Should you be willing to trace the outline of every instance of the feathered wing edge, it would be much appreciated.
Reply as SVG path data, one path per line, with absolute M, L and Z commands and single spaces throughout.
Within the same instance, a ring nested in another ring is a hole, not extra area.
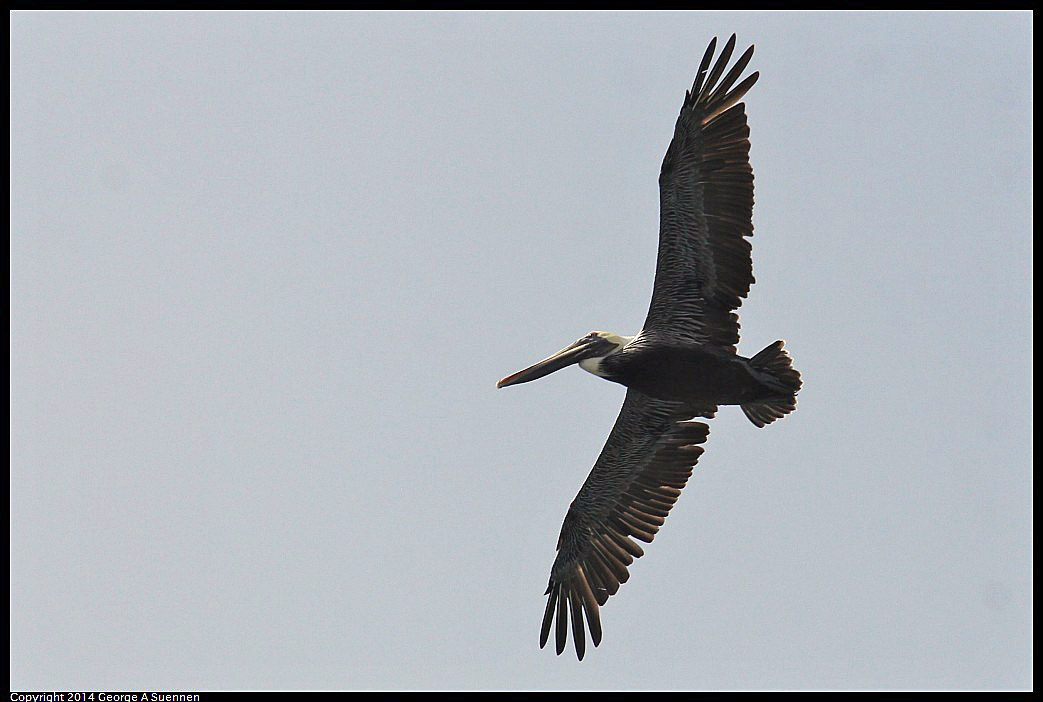
M 630 537 L 647 543 L 651 542 L 686 484 L 703 449 L 701 445 L 708 438 L 709 426 L 701 422 L 675 421 L 648 453 L 643 466 L 633 476 L 604 515 L 585 526 L 583 516 L 574 513 L 575 501 L 567 515 L 558 544 L 559 551 L 546 592 L 548 598 L 541 629 L 540 646 L 545 646 L 554 627 L 556 652 L 560 655 L 566 646 L 568 624 L 571 619 L 574 643 L 578 658 L 582 660 L 585 650 L 584 616 L 593 644 L 597 647 L 602 637 L 599 609 L 629 578 L 628 566 L 644 552 Z M 569 529 L 582 529 L 582 545 L 571 553 L 561 548 L 570 536 Z
M 739 103 L 760 76 L 757 71 L 735 84 L 753 56 L 754 46 L 750 46 L 724 75 L 733 52 L 736 38 L 733 33 L 711 69 L 716 39 L 710 42 L 691 90 L 687 92 L 660 175 L 662 217 L 656 283 L 645 329 L 667 331 L 734 350 L 738 340 L 738 317 L 734 312 L 753 284 L 751 246 L 746 237 L 752 236 L 753 174 L 749 159 L 750 142 L 744 104 Z

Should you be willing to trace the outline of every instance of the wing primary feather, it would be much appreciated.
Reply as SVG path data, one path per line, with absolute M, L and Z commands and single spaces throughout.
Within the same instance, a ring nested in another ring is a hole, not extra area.
M 598 574 L 599 587 L 604 588 L 595 592 L 596 597 L 599 605 L 604 605 L 608 598 L 618 592 L 619 582 L 613 575 L 610 568 L 606 565 L 596 549 L 592 549 L 588 561 L 592 570 L 596 570 Z
M 703 84 L 707 70 L 715 52 L 717 39 L 715 36 L 709 44 L 704 54 L 699 67 L 695 81 L 689 95 L 695 97 L 692 99 L 697 99 Z
M 715 105 L 713 111 L 708 113 L 703 119 L 703 124 L 707 124 L 726 110 L 739 102 L 756 82 L 759 77 L 759 72 L 754 72 L 740 83 L 733 91 L 723 98 L 719 105 Z
M 653 541 L 655 532 L 642 527 L 637 526 L 624 520 L 620 516 L 616 516 L 616 525 L 623 525 L 629 534 L 646 543 L 650 543 Z
M 556 639 L 556 652 L 559 656 L 564 650 L 567 638 L 568 615 L 567 596 L 564 590 L 564 585 L 559 583 L 558 587 L 557 604 Z
M 574 644 L 577 656 L 579 660 L 583 659 L 585 651 L 585 637 L 582 607 L 580 603 L 580 595 L 576 588 L 576 583 L 572 582 L 569 588 L 569 601 L 572 618 L 572 629 Z
M 633 493 L 627 493 L 626 497 L 629 498 L 622 504 L 626 509 L 639 511 L 646 515 L 657 517 L 664 520 L 660 525 L 664 522 L 669 513 L 668 509 L 657 506 L 646 500 L 637 500 L 632 497 Z
M 653 533 L 657 530 L 659 525 L 648 524 L 632 513 L 628 512 L 620 512 L 619 516 L 622 521 L 627 524 L 633 529 L 638 529 L 647 532 Z
M 596 549 L 598 554 L 610 569 L 615 578 L 621 583 L 626 582 L 629 576 L 625 563 L 616 556 L 612 549 L 607 546 L 606 539 L 594 539 L 593 544 Z
M 643 549 L 627 537 L 619 536 L 616 540 L 619 546 L 626 550 L 628 554 L 634 558 L 639 558 L 644 555 Z
M 619 542 L 626 538 L 621 536 L 617 537 L 609 531 L 604 538 L 599 541 L 600 545 L 614 556 L 618 560 L 626 565 L 630 565 L 633 561 L 633 556 L 625 551 Z
M 609 574 L 600 566 L 593 553 L 588 556 L 583 566 L 588 582 L 589 586 L 599 604 L 603 604 L 607 599 L 611 584 L 614 582 Z M 602 592 L 604 599 L 597 594 Z
M 552 584 L 548 589 L 548 600 L 541 628 L 540 643 L 540 649 L 544 648 L 547 642 L 554 615 L 557 596 L 557 588 Z
M 714 91 L 709 97 L 707 102 L 712 103 L 720 96 L 725 95 L 732 85 L 749 63 L 753 55 L 755 46 L 751 45 L 742 55 L 728 72 Z
M 645 510 L 641 507 L 632 505 L 626 508 L 626 513 L 638 518 L 644 523 L 652 525 L 658 528 L 663 526 L 665 522 L 665 515 L 654 515 Z
M 587 621 L 587 627 L 589 631 L 593 645 L 596 647 L 600 644 L 602 634 L 601 630 L 599 612 L 599 604 L 591 589 L 585 569 L 581 565 L 578 568 L 578 580 L 581 594 L 584 604 L 584 609 Z
M 718 79 L 725 69 L 733 51 L 736 41 L 736 36 L 734 33 L 726 43 L 711 72 L 707 78 L 704 92 L 709 92 L 713 90 Z

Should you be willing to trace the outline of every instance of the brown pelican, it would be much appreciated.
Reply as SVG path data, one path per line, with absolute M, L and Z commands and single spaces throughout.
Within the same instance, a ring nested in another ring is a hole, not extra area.
M 661 220 L 657 266 L 650 308 L 640 333 L 629 337 L 596 330 L 537 364 L 500 380 L 498 388 L 531 381 L 572 364 L 628 388 L 621 410 L 601 454 L 564 518 L 550 575 L 540 641 L 542 649 L 554 627 L 558 655 L 565 647 L 570 619 L 577 656 L 582 660 L 585 648 L 584 618 L 595 647 L 602 638 L 599 609 L 629 576 L 627 567 L 644 552 L 631 538 L 651 543 L 690 476 L 710 430 L 706 423 L 688 421 L 697 416 L 712 418 L 719 405 L 738 405 L 753 424 L 760 428 L 794 410 L 801 380 L 780 340 L 749 358 L 738 355 L 738 308 L 753 282 L 750 245 L 746 237 L 752 236 L 753 177 L 749 159 L 749 132 L 742 98 L 760 76 L 756 72 L 735 84 L 754 53 L 751 45 L 725 74 L 736 41 L 733 34 L 710 70 L 717 38 L 708 45 L 691 90 L 687 93 L 660 171 Z

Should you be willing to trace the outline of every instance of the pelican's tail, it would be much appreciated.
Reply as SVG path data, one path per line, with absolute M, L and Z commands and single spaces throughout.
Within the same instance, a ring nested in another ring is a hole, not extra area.
M 768 375 L 768 384 L 778 389 L 780 396 L 741 405 L 741 409 L 755 426 L 762 427 L 784 416 L 796 408 L 796 395 L 802 384 L 799 372 L 793 368 L 791 358 L 784 348 L 784 342 L 780 340 L 771 344 L 752 357 L 749 362 L 752 367 Z

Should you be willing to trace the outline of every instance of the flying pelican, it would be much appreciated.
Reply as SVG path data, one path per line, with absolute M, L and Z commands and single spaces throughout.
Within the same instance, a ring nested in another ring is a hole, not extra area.
M 711 70 L 717 40 L 713 38 L 704 54 L 691 91 L 687 92 L 659 175 L 661 215 L 657 268 L 649 310 L 641 331 L 632 337 L 595 330 L 557 353 L 498 382 L 497 388 L 532 381 L 577 362 L 583 370 L 628 387 L 623 405 L 600 456 L 565 516 L 550 576 L 539 645 L 545 646 L 553 625 L 558 655 L 565 649 L 570 618 L 576 654 L 582 660 L 585 648 L 584 616 L 594 646 L 602 639 L 599 609 L 629 577 L 627 567 L 644 552 L 632 538 L 651 543 L 690 476 L 710 430 L 707 424 L 688 420 L 698 416 L 712 419 L 719 405 L 738 405 L 755 426 L 762 427 L 794 410 L 801 380 L 780 340 L 749 358 L 738 355 L 738 308 L 753 283 L 751 253 L 753 186 L 745 105 L 739 102 L 760 76 L 756 71 L 737 84 L 755 49 L 751 45 L 724 76 L 737 39 L 733 33 Z

